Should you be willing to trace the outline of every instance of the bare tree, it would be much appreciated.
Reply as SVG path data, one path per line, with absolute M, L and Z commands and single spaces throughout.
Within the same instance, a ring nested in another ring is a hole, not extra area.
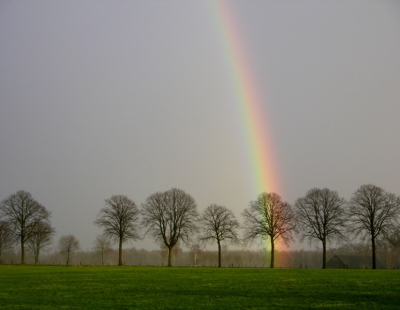
M 104 265 L 104 255 L 110 251 L 112 249 L 111 242 L 110 238 L 104 235 L 101 235 L 97 236 L 95 241 L 94 244 L 94 248 L 93 248 L 96 253 L 100 253 L 101 255 L 101 259 L 103 267 Z
M 200 220 L 202 227 L 202 233 L 199 240 L 206 242 L 217 242 L 218 248 L 218 267 L 221 267 L 222 258 L 221 253 L 221 243 L 225 241 L 236 244 L 240 242 L 238 235 L 239 224 L 234 215 L 232 211 L 223 206 L 212 204 L 206 208 Z
M 33 199 L 32 195 L 29 193 L 21 190 L 16 193 L 11 195 L 6 199 L 1 202 L 0 209 L 0 216 L 4 218 L 4 220 L 10 224 L 13 233 L 21 245 L 21 264 L 25 264 L 25 244 L 33 235 L 37 226 L 44 222 L 49 222 L 50 212 L 46 210 L 46 208 Z
M 198 215 L 196 210 L 197 206 L 193 198 L 182 190 L 174 188 L 165 192 L 158 192 L 148 197 L 142 207 L 142 225 L 146 230 L 146 234 L 150 232 L 157 242 L 163 242 L 168 249 L 168 266 L 172 266 L 172 248 L 181 240 L 188 245 L 193 233 L 197 232 L 196 222 Z
M 322 242 L 323 250 L 323 261 L 322 268 L 325 269 L 327 260 L 326 251 L 327 240 L 344 238 L 345 223 L 346 223 L 344 206 L 345 202 L 343 198 L 340 198 L 336 191 L 332 191 L 326 188 L 322 189 L 315 188 L 308 191 L 305 197 L 300 198 L 295 202 L 296 212 L 296 216 L 298 227 L 302 234 L 302 239 L 306 238 L 310 240 L 319 240 Z
M 191 255 L 193 255 L 193 262 L 195 267 L 197 267 L 197 261 L 198 257 L 202 252 L 203 254 L 204 249 L 203 245 L 199 243 L 194 243 L 189 246 Z
M 391 248 L 391 251 L 396 259 L 395 259 L 397 264 L 399 264 L 400 262 L 400 229 L 399 227 L 393 231 L 387 238 Z
M 12 232 L 10 226 L 7 222 L 3 221 L 0 221 L 0 264 L 2 263 L 1 256 L 2 252 L 7 249 L 12 247 L 14 244 L 14 240 Z
M 387 238 L 388 240 L 391 245 L 397 248 L 400 248 L 400 228 L 396 228 Z
M 134 202 L 124 195 L 115 195 L 108 199 L 105 200 L 105 207 L 98 213 L 98 218 L 93 222 L 104 229 L 104 235 L 119 243 L 119 258 L 118 265 L 122 266 L 122 247 L 123 243 L 129 240 L 136 240 L 140 239 L 138 232 L 139 211 Z
M 386 192 L 381 188 L 374 185 L 368 184 L 360 187 L 353 195 L 349 204 L 349 219 L 352 226 L 348 229 L 357 236 L 370 237 L 372 250 L 372 268 L 376 270 L 376 241 L 379 236 L 388 236 L 390 232 L 394 230 L 396 217 L 398 216 L 400 204 L 400 199 L 394 195 Z
M 30 251 L 34 254 L 35 264 L 35 265 L 38 264 L 39 260 L 39 255 L 41 250 L 44 249 L 52 243 L 52 239 L 55 233 L 55 229 L 47 222 L 40 222 L 36 227 L 32 234 L 31 239 L 30 237 L 27 241 L 27 246 Z
M 242 214 L 244 218 L 244 237 L 243 239 L 245 243 L 253 241 L 260 237 L 263 239 L 269 239 L 271 244 L 271 268 L 274 268 L 274 259 L 275 241 L 280 237 L 287 245 L 292 238 L 291 234 L 295 227 L 295 216 L 291 206 L 287 202 L 283 202 L 280 196 L 275 193 L 268 193 L 264 192 L 258 196 L 257 200 L 250 202 L 249 208 L 244 210 Z
M 60 237 L 58 244 L 58 248 L 61 253 L 65 255 L 66 259 L 66 265 L 68 266 L 73 253 L 81 248 L 80 247 L 79 241 L 75 236 L 71 235 L 67 235 L 65 236 Z

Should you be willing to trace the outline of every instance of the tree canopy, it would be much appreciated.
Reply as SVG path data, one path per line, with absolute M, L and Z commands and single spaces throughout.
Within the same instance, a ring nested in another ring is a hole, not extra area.
M 213 204 L 206 208 L 201 217 L 200 220 L 202 231 L 200 238 L 201 241 L 210 242 L 217 242 L 218 246 L 218 267 L 221 267 L 221 262 L 222 258 L 221 253 L 221 243 L 225 241 L 226 242 L 237 244 L 240 242 L 238 232 L 239 227 L 239 223 L 231 210 L 227 209 L 225 206 L 221 206 Z
M 378 236 L 383 236 L 388 237 L 391 232 L 396 228 L 395 223 L 399 215 L 400 205 L 400 198 L 392 194 L 385 191 L 381 188 L 371 184 L 362 185 L 353 195 L 349 203 L 349 209 L 348 214 L 351 224 L 350 231 L 356 235 L 360 235 L 364 237 L 370 237 L 372 250 L 372 261 L 373 269 L 376 269 L 376 240 Z
M 245 209 L 242 214 L 244 218 L 244 242 L 252 242 L 260 237 L 269 239 L 271 246 L 271 268 L 274 268 L 274 259 L 275 241 L 280 237 L 287 245 L 293 237 L 291 235 L 294 230 L 296 225 L 295 220 L 295 215 L 290 204 L 283 201 L 279 195 L 275 193 L 268 193 L 264 192 L 258 196 L 257 200 L 250 202 L 249 208 Z
M 11 227 L 13 233 L 21 245 L 21 264 L 25 264 L 25 244 L 34 234 L 39 225 L 45 223 L 49 223 L 51 213 L 34 199 L 30 193 L 21 190 L 2 201 L 0 205 L 0 215 Z
M 198 231 L 196 223 L 198 217 L 196 201 L 191 196 L 180 189 L 174 188 L 164 192 L 158 192 L 149 196 L 142 206 L 141 215 L 142 213 L 142 225 L 145 229 L 147 234 L 151 234 L 156 241 L 165 244 L 169 251 L 168 260 L 168 266 L 172 266 L 172 248 L 181 240 L 185 243 L 189 243 L 194 233 Z
M 296 200 L 295 204 L 296 212 L 297 227 L 302 236 L 302 239 L 307 238 L 310 240 L 318 240 L 322 242 L 323 248 L 323 264 L 322 268 L 326 268 L 326 263 L 327 259 L 326 254 L 326 244 L 329 239 L 339 239 L 344 237 L 346 219 L 345 216 L 345 203 L 344 199 L 339 197 L 338 193 L 325 188 L 323 189 L 313 188 L 307 192 L 306 196 Z
M 93 222 L 98 226 L 103 228 L 104 235 L 119 243 L 119 256 L 118 265 L 122 265 L 122 244 L 129 240 L 140 240 L 138 223 L 139 219 L 139 211 L 135 203 L 127 197 L 123 195 L 115 195 L 108 199 L 105 200 L 105 207 L 101 209 L 96 220 Z

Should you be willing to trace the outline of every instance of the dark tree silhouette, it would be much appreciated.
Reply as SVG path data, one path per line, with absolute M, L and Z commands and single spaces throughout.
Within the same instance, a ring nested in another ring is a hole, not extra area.
M 14 240 L 12 232 L 10 226 L 7 222 L 3 221 L 0 221 L 0 263 L 2 263 L 2 256 L 1 256 L 3 251 L 10 248 L 14 245 Z
M 46 210 L 46 208 L 37 202 L 30 193 L 21 190 L 16 193 L 11 195 L 6 199 L 1 202 L 0 209 L 0 215 L 11 227 L 13 233 L 21 245 L 21 264 L 25 264 L 25 244 L 32 236 L 38 226 L 42 223 L 49 222 L 50 212 Z
M 344 199 L 339 197 L 338 192 L 327 189 L 328 188 L 322 189 L 315 188 L 308 191 L 305 197 L 300 198 L 295 202 L 297 226 L 302 235 L 302 239 L 306 238 L 310 240 L 319 240 L 322 242 L 323 250 L 323 264 L 322 268 L 325 269 L 327 260 L 326 253 L 326 249 L 327 241 L 331 239 L 339 239 L 344 237 L 345 225 L 345 211 L 343 207 L 345 203 Z
M 118 265 L 122 266 L 122 246 L 124 242 L 131 240 L 136 240 L 140 239 L 138 232 L 139 211 L 134 202 L 124 195 L 115 195 L 108 199 L 105 200 L 105 207 L 99 212 L 98 217 L 94 222 L 97 226 L 104 228 L 104 235 L 119 243 L 119 258 Z
M 97 235 L 95 242 L 94 241 L 94 246 L 93 248 L 94 252 L 102 254 L 101 255 L 101 259 L 103 267 L 104 265 L 104 256 L 107 252 L 111 251 L 112 247 L 111 246 L 111 242 L 110 238 L 104 235 L 99 235 L 98 237 Z
M 198 214 L 196 210 L 197 206 L 193 198 L 182 190 L 174 188 L 165 192 L 158 192 L 148 197 L 142 207 L 142 225 L 146 230 L 146 234 L 150 233 L 154 237 L 156 241 L 164 243 L 168 250 L 168 266 L 172 266 L 172 248 L 181 240 L 187 244 L 190 242 L 191 237 L 197 230 L 196 222 L 198 218 Z
M 295 215 L 289 203 L 283 202 L 280 196 L 275 193 L 268 193 L 264 192 L 258 196 L 257 200 L 250 202 L 249 208 L 244 210 L 242 214 L 244 218 L 244 243 L 251 242 L 259 238 L 268 239 L 270 240 L 271 248 L 271 268 L 274 268 L 274 259 L 275 241 L 280 237 L 287 245 L 290 241 L 292 232 L 295 228 Z
M 349 212 L 348 214 L 351 225 L 348 230 L 357 236 L 370 237 L 372 252 L 372 268 L 376 270 L 376 241 L 379 236 L 383 236 L 387 237 L 395 228 L 395 220 L 399 213 L 400 199 L 394 195 L 386 192 L 382 188 L 369 184 L 360 187 L 353 195 L 349 203 Z
M 58 248 L 61 254 L 62 253 L 66 258 L 66 263 L 67 267 L 69 265 L 72 254 L 80 249 L 80 245 L 78 240 L 75 236 L 71 235 L 68 235 L 60 237 L 58 244 Z
M 35 264 L 35 265 L 38 264 L 39 260 L 39 255 L 41 250 L 44 249 L 52 243 L 52 239 L 55 233 L 55 229 L 47 222 L 40 222 L 36 227 L 32 234 L 31 238 L 28 239 L 27 244 L 28 249 L 34 254 Z
M 232 211 L 223 206 L 212 204 L 206 208 L 201 217 L 200 221 L 202 228 L 202 232 L 200 238 L 201 241 L 208 242 L 217 242 L 218 248 L 218 267 L 221 267 L 222 258 L 221 253 L 221 242 L 228 242 L 236 244 L 240 243 L 238 233 L 239 224 L 234 215 Z

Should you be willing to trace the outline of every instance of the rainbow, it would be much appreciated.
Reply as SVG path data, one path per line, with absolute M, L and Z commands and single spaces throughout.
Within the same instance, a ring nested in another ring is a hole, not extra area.
M 230 4 L 233 3 L 224 0 L 210 1 L 209 2 L 216 17 L 217 23 L 220 30 L 221 42 L 223 43 L 224 53 L 227 57 L 228 74 L 233 79 L 232 84 L 239 109 L 240 117 L 245 134 L 244 138 L 249 155 L 249 163 L 251 168 L 252 195 L 252 199 L 256 199 L 257 195 L 263 192 L 279 192 L 280 187 L 276 170 L 276 161 L 273 157 L 272 150 L 272 139 L 270 135 L 271 128 L 268 128 L 268 121 L 267 116 L 264 110 L 265 100 L 260 99 L 256 81 L 256 75 L 245 47 L 248 46 L 244 41 L 244 36 Z
M 209 2 L 216 17 L 217 23 L 220 30 L 220 41 L 223 42 L 224 53 L 227 57 L 228 74 L 232 78 L 231 82 L 239 110 L 240 117 L 245 134 L 244 138 L 249 155 L 249 163 L 251 171 L 250 177 L 252 185 L 251 190 L 252 200 L 256 199 L 257 196 L 263 192 L 274 192 L 279 193 L 281 188 L 279 183 L 277 172 L 277 161 L 273 158 L 272 145 L 271 128 L 267 127 L 269 123 L 265 109 L 266 100 L 261 99 L 259 93 L 256 81 L 256 75 L 245 47 L 249 46 L 244 40 L 245 37 L 241 31 L 240 25 L 231 6 L 232 2 L 225 0 L 211 0 Z M 283 265 L 279 253 L 275 250 L 275 262 L 276 266 Z M 276 250 L 286 246 L 278 239 L 275 244 Z M 269 246 L 269 240 L 262 240 L 267 250 Z

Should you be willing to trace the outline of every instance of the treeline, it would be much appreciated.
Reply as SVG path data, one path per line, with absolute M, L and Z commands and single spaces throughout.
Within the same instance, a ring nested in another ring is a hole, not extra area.
M 293 205 L 286 202 L 276 193 L 262 193 L 242 211 L 243 222 L 241 225 L 231 210 L 224 206 L 211 204 L 199 215 L 195 199 L 182 190 L 174 188 L 164 192 L 158 192 L 149 196 L 139 209 L 131 199 L 123 195 L 115 195 L 105 201 L 105 205 L 99 212 L 94 224 L 103 229 L 103 234 L 97 237 L 94 243 L 93 252 L 80 252 L 79 240 L 73 235 L 61 236 L 52 254 L 47 253 L 45 257 L 41 257 L 41 263 L 57 264 L 62 262 L 69 265 L 75 253 L 75 262 L 80 256 L 79 263 L 90 264 L 105 264 L 118 261 L 118 265 L 153 265 L 172 266 L 173 259 L 176 265 L 189 266 L 197 266 L 289 267 L 326 268 L 327 258 L 330 252 L 327 247 L 328 242 L 335 241 L 348 246 L 352 240 L 368 241 L 356 245 L 368 245 L 368 252 L 371 257 L 372 268 L 376 269 L 378 254 L 390 266 L 398 262 L 400 243 L 400 198 L 374 185 L 368 184 L 360 187 L 347 202 L 336 191 L 315 188 L 308 191 L 305 196 L 297 199 Z M 50 222 L 51 213 L 27 192 L 19 191 L 2 201 L 0 205 L 0 262 L 3 254 L 7 250 L 7 261 L 17 262 L 13 247 L 19 244 L 18 254 L 20 264 L 26 263 L 25 249 L 28 249 L 28 256 L 32 256 L 35 264 L 39 263 L 39 255 L 52 244 L 55 231 Z M 317 260 L 304 261 L 304 255 L 316 255 L 315 251 L 297 251 L 284 252 L 275 250 L 276 242 L 290 243 L 295 237 L 302 240 L 317 241 L 322 247 Z M 159 252 L 132 249 L 124 251 L 123 246 L 127 241 L 138 240 L 147 235 L 151 236 L 163 248 Z M 261 240 L 268 242 L 270 250 L 267 255 L 265 251 L 226 250 L 227 244 L 246 245 Z M 203 250 L 207 243 L 218 245 L 216 252 Z M 190 252 L 182 252 L 180 245 L 184 244 L 190 248 Z M 117 252 L 112 248 L 113 244 L 119 245 Z M 343 247 L 335 252 L 344 251 Z
M 229 267 L 236 268 L 240 267 L 269 268 L 270 251 L 261 250 L 225 249 L 223 251 L 222 267 Z M 294 250 L 276 251 L 276 268 L 321 268 L 322 262 L 321 249 L 314 249 L 312 250 Z M 174 266 L 209 267 L 218 267 L 218 251 L 202 249 L 197 251 L 189 250 L 182 250 L 178 245 L 173 252 Z M 168 260 L 168 252 L 164 249 L 153 250 L 137 249 L 133 247 L 123 250 L 123 265 L 136 266 L 167 266 Z M 75 251 L 70 260 L 70 265 L 83 265 L 102 266 L 114 265 L 118 260 L 118 250 L 111 248 L 104 255 L 103 260 L 101 252 L 93 248 L 92 250 L 86 251 Z M 381 263 L 377 265 L 378 269 L 400 269 L 400 249 L 394 252 L 385 244 L 378 244 L 377 256 Z M 332 248 L 327 251 L 327 256 L 330 258 L 336 255 L 354 255 L 365 256 L 370 255 L 371 250 L 368 243 L 346 243 L 341 246 L 336 248 Z M 46 265 L 65 265 L 65 256 L 56 249 L 49 249 L 42 254 L 40 263 Z M 3 263 L 10 264 L 16 264 L 20 259 L 20 249 L 16 247 L 3 252 Z M 34 254 L 28 251 L 26 259 L 27 264 L 34 264 Z

